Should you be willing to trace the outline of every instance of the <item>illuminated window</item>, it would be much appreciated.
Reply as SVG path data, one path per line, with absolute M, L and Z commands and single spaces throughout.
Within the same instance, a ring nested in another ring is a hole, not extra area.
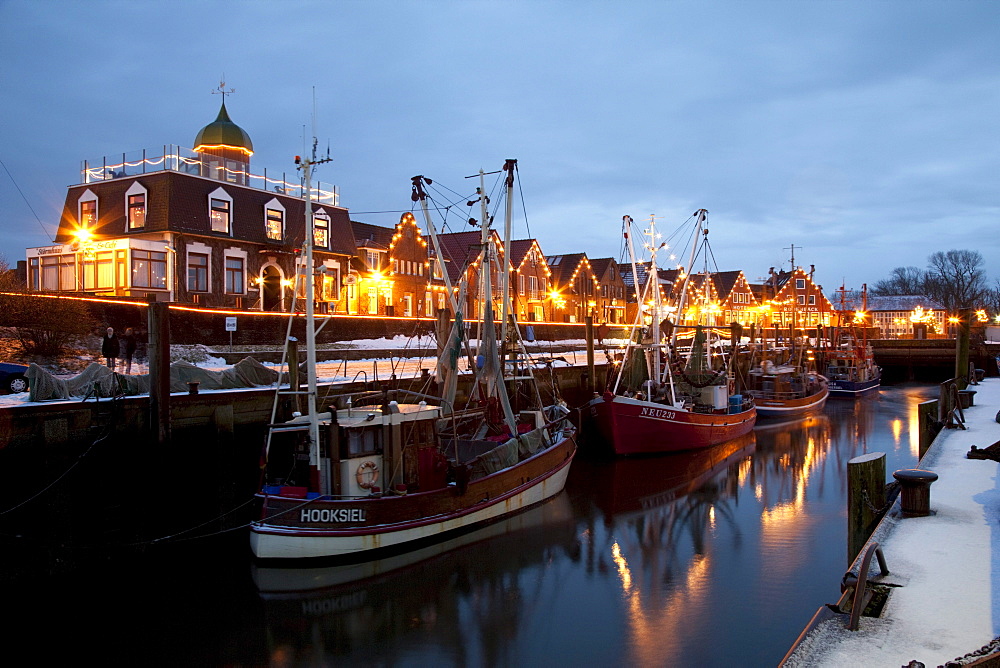
M 80 202 L 80 226 L 86 229 L 90 229 L 96 226 L 97 220 L 97 202 L 96 198 L 91 200 L 83 201 Z
M 235 257 L 225 257 L 225 292 L 228 294 L 244 294 L 245 290 L 244 267 L 244 262 L 243 258 Z
M 161 252 L 136 249 L 132 249 L 132 287 L 158 288 L 166 289 L 167 263 L 166 252 Z
M 146 197 L 144 193 L 128 195 L 128 219 L 129 229 L 138 229 L 143 228 L 145 224 L 146 204 Z
M 209 255 L 198 253 L 189 253 L 187 257 L 188 277 L 188 290 L 194 292 L 208 292 L 208 279 Z
M 58 256 L 52 255 L 41 257 L 41 288 L 44 290 L 55 291 L 59 289 L 59 263 Z
M 114 273 L 113 268 L 113 251 L 102 251 L 95 253 L 84 254 L 83 263 L 83 287 L 87 290 L 105 290 L 113 288 Z
M 211 198 L 211 227 L 212 231 L 224 233 L 228 233 L 230 228 L 230 216 L 231 202 L 227 200 Z
M 328 216 L 324 214 L 314 214 L 314 247 L 325 249 L 329 247 L 329 229 L 330 221 Z
M 369 268 L 374 271 L 379 269 L 380 265 L 380 256 L 378 252 L 371 250 L 367 250 L 367 260 Z
M 283 234 L 283 224 L 284 212 L 277 209 L 267 208 L 265 221 L 266 235 L 268 239 L 281 241 Z

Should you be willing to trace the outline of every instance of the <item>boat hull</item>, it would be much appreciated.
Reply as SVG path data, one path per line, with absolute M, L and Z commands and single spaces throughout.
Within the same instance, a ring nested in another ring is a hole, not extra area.
M 831 397 L 858 397 L 877 391 L 880 387 L 880 377 L 876 377 L 868 380 L 855 382 L 844 380 L 830 380 L 829 391 Z
M 408 494 L 341 499 L 299 499 L 262 494 L 264 520 L 251 525 L 251 549 L 257 558 L 266 560 L 339 559 L 343 560 L 373 557 L 376 552 L 402 549 L 438 539 L 479 524 L 495 521 L 553 497 L 564 488 L 576 447 L 574 437 L 568 436 L 544 451 L 509 468 L 468 483 L 464 490 L 454 483 L 442 489 Z
M 761 418 L 788 418 L 801 416 L 822 410 L 830 393 L 829 389 L 825 384 L 821 391 L 804 397 L 784 399 L 761 397 L 755 397 L 758 414 Z
M 741 436 L 751 431 L 755 423 L 757 414 L 754 408 L 732 414 L 714 413 L 710 414 L 696 413 L 658 403 L 617 396 L 606 395 L 592 400 L 588 406 L 590 421 L 605 442 L 616 455 L 635 455 L 674 452 L 710 447 Z

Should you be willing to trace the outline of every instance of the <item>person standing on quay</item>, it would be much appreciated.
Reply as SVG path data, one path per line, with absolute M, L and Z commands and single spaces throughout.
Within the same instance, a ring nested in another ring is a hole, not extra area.
M 121 364 L 124 370 L 124 375 L 130 375 L 133 356 L 136 350 L 136 340 L 132 328 L 127 328 L 124 335 L 121 340 Z
M 115 336 L 113 327 L 108 327 L 105 335 L 102 340 L 102 354 L 105 358 L 107 367 L 113 370 L 115 369 L 116 360 L 120 353 L 120 344 L 118 338 Z

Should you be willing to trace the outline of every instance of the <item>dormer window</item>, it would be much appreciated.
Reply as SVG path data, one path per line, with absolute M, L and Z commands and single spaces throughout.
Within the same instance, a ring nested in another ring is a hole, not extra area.
M 280 241 L 282 239 L 283 225 L 283 211 L 276 209 L 268 208 L 266 211 L 266 222 L 265 220 L 266 235 L 268 239 Z
M 231 234 L 232 206 L 232 199 L 226 191 L 222 188 L 218 188 L 209 195 L 209 203 L 211 231 L 227 234 Z
M 126 192 L 126 201 L 128 228 L 130 230 L 144 229 L 145 225 L 147 206 L 147 190 L 137 181 L 130 186 Z
M 128 213 L 129 229 L 139 229 L 145 227 L 146 198 L 145 194 L 128 195 Z
M 329 232 L 330 218 L 324 213 L 316 213 L 314 216 L 314 245 L 316 248 L 327 249 L 329 245 Z
M 98 217 L 97 200 L 95 197 L 94 199 L 86 200 L 80 202 L 80 227 L 86 229 L 91 229 L 96 226 Z
M 264 216 L 265 232 L 267 239 L 277 241 L 283 240 L 285 209 L 277 199 L 273 199 L 264 206 Z

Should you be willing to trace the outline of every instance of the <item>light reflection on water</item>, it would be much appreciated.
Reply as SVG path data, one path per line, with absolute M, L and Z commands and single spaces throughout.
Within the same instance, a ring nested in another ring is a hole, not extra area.
M 104 647 L 102 628 L 114 628 L 133 658 L 204 665 L 617 665 L 668 666 L 775 665 L 819 606 L 836 598 L 846 563 L 846 466 L 849 459 L 870 452 L 887 452 L 887 473 L 916 464 L 916 408 L 937 386 L 884 387 L 880 395 L 857 401 L 830 400 L 824 414 L 789 423 L 763 423 L 744 439 L 699 452 L 612 461 L 577 456 L 565 492 L 546 504 L 443 545 L 361 566 L 312 569 L 252 568 L 243 536 L 212 553 L 196 542 L 160 560 L 153 554 L 129 573 L 106 574 L 74 595 L 82 602 L 99 599 L 115 616 L 98 619 L 69 607 L 79 656 Z M 179 632 L 197 643 L 174 643 Z
M 916 406 L 933 387 L 884 388 L 880 397 L 830 402 L 824 414 L 786 423 L 762 423 L 748 437 L 707 450 L 655 457 L 607 461 L 578 456 L 564 494 L 529 515 L 519 526 L 495 525 L 488 536 L 431 558 L 415 568 L 387 575 L 382 583 L 345 586 L 352 594 L 377 586 L 353 615 L 361 616 L 345 629 L 342 611 L 330 611 L 320 628 L 353 638 L 325 655 L 326 660 L 350 661 L 366 659 L 395 664 L 425 663 L 497 665 L 550 663 L 588 665 L 775 665 L 818 606 L 835 599 L 846 562 L 846 464 L 851 458 L 874 451 L 887 452 L 887 472 L 916 463 Z M 371 620 L 394 609 L 400 616 L 394 623 L 378 624 L 378 639 L 369 633 Z M 280 627 L 296 617 L 277 613 L 268 623 Z M 402 614 L 411 597 L 414 611 Z

